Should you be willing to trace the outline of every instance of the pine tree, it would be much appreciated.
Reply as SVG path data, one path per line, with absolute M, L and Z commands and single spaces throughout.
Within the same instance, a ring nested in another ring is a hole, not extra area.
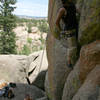
M 16 25 L 15 18 L 16 18 L 12 13 L 16 7 L 14 7 L 14 6 L 16 2 L 16 0 L 0 0 L 0 27 L 2 31 L 1 33 L 0 31 L 0 53 L 3 54 L 12 54 L 16 53 L 16 36 L 14 32 L 13 33 L 13 29 L 14 29 Z

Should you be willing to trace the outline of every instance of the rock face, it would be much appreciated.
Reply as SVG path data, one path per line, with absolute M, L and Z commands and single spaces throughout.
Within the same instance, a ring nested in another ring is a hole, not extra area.
M 71 69 L 68 68 L 66 64 L 67 59 L 66 55 L 67 57 L 66 51 L 67 53 L 67 48 L 64 47 L 59 40 L 54 37 L 57 37 L 58 39 L 58 34 L 55 33 L 55 21 L 58 9 L 62 6 L 61 1 L 62 0 L 49 0 L 49 12 L 48 21 L 49 19 L 50 32 L 48 33 L 47 42 L 47 57 L 49 62 L 47 63 L 49 64 L 48 67 L 48 73 L 46 77 L 49 77 L 47 78 L 46 79 L 46 83 L 44 83 L 49 85 L 46 85 L 46 87 L 47 95 L 48 95 L 50 99 L 55 100 L 61 100 L 61 98 L 62 94 L 65 81 L 68 75 L 71 70 Z M 66 41 L 62 41 L 64 44 L 64 42 L 67 43 Z
M 85 87 L 83 89 L 85 93 L 85 88 L 87 89 L 87 91 L 86 89 L 87 93 L 89 91 L 88 89 L 91 89 L 89 86 L 94 85 L 92 84 L 94 83 L 95 85 L 95 87 L 97 87 L 100 81 L 98 77 L 100 76 L 98 75 L 96 76 L 95 72 L 96 74 L 97 70 L 99 70 L 99 69 L 95 67 L 100 65 L 100 41 L 97 41 L 89 45 L 85 46 L 81 49 L 79 61 L 77 63 L 74 67 L 74 69 L 69 75 L 65 83 L 65 85 L 63 93 L 62 100 L 72 100 L 73 96 L 78 92 L 76 91 L 80 91 L 81 87 Z M 84 98 L 84 97 L 81 99 L 82 98 L 78 99 L 78 98 L 74 100 L 89 100 Z M 93 80 L 95 81 L 93 82 L 90 82 Z M 85 83 L 85 79 L 86 80 L 86 84 Z M 90 71 L 95 70 L 92 72 Z M 89 72 L 90 74 L 88 77 Z M 96 81 L 98 82 L 96 83 L 95 83 Z M 88 86 L 90 88 L 87 88 Z M 94 77 L 92 76 L 95 75 Z M 92 78 L 87 78 L 90 77 Z M 89 82 L 88 84 L 87 81 Z M 90 83 L 91 83 L 92 83 L 91 85 Z M 84 84 L 86 85 L 85 86 L 84 85 Z M 87 96 L 89 96 L 88 94 Z M 93 100 L 95 100 L 94 98 Z
M 79 8 L 80 12 L 79 31 L 79 35 L 78 40 L 79 40 L 79 44 L 81 47 L 79 59 L 75 65 L 73 70 L 68 69 L 67 64 L 66 66 L 67 56 L 67 47 L 66 47 L 62 44 L 65 42 L 67 45 L 67 41 L 63 41 L 62 41 L 58 39 L 59 33 L 56 33 L 55 28 L 55 20 L 57 16 L 58 9 L 62 6 L 61 1 L 62 0 L 49 0 L 49 13 L 48 18 L 49 22 L 50 30 L 47 37 L 47 49 L 48 67 L 48 71 L 46 76 L 45 87 L 46 92 L 50 100 L 99 100 L 100 98 L 100 88 L 99 84 L 100 80 L 99 78 L 100 54 L 100 15 L 99 17 L 100 11 L 100 0 L 75 0 L 77 1 L 76 4 L 77 8 Z M 61 23 L 62 28 L 63 27 L 63 23 Z
M 32 72 L 32 73 L 28 75 L 29 79 L 31 83 L 32 84 L 44 90 L 44 84 L 46 72 L 48 68 L 48 64 L 46 54 L 46 50 L 42 51 L 44 50 L 37 52 L 36 52 L 30 55 L 29 54 L 29 58 L 32 58 L 33 60 L 30 65 L 29 68 L 28 73 Z M 34 70 L 33 72 L 31 71 Z
M 100 11 L 99 7 L 100 9 L 100 1 L 98 0 L 87 0 L 89 1 L 85 0 L 76 0 L 78 1 L 78 3 L 77 5 L 81 5 L 79 6 L 79 10 L 81 8 L 80 12 L 81 10 L 81 13 L 79 27 L 79 41 L 81 45 L 87 44 L 99 39 L 100 39 L 100 33 L 99 28 L 100 30 L 100 23 L 99 25 L 100 21 L 100 17 L 99 15 Z M 80 3 L 79 2 L 80 1 Z
M 100 86 L 99 88 L 100 80 L 100 64 L 96 66 L 95 67 L 91 72 L 90 72 L 85 81 L 82 85 L 81 87 L 73 98 L 72 100 L 99 100 L 100 98 L 99 99 L 100 93 Z
M 49 86 L 46 87 L 51 89 L 47 91 L 51 91 L 50 94 L 46 94 L 51 98 L 51 96 L 53 100 L 61 100 L 61 97 L 65 81 L 68 74 L 71 70 L 67 67 L 66 62 L 66 51 L 67 49 L 62 46 L 59 41 L 60 40 L 55 39 L 52 35 L 49 34 L 49 38 L 47 40 L 47 45 L 48 43 L 47 48 L 47 54 L 49 63 L 47 64 L 49 64 L 48 69 L 48 82 L 46 83 L 49 83 Z

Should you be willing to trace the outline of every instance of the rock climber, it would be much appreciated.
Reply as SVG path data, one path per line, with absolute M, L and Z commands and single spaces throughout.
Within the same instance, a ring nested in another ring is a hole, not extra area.
M 76 42 L 77 38 L 77 33 L 76 35 L 77 31 L 76 33 L 77 28 L 77 24 L 76 13 L 76 8 L 74 3 L 72 1 L 74 0 L 62 0 L 63 7 L 60 8 L 57 15 L 56 22 L 55 21 L 57 29 L 60 33 L 60 36 L 64 36 L 65 39 L 66 37 L 68 49 L 67 50 L 67 65 L 69 68 L 73 68 L 74 63 L 73 59 L 76 54 L 77 50 L 77 40 Z M 62 29 L 60 25 L 60 21 L 62 20 L 64 24 L 64 28 Z

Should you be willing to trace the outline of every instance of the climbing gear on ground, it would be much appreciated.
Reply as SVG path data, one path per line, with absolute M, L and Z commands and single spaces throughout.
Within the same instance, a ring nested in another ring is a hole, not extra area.
M 5 91 L 6 92 L 2 95 L 5 97 L 10 98 L 8 99 L 14 98 L 15 95 L 14 94 L 12 90 L 12 88 L 11 90 L 9 86 L 7 86 L 3 88 Z
M 8 99 L 14 98 L 14 94 L 11 88 L 15 88 L 16 86 L 16 84 L 11 82 L 12 83 L 8 83 L 3 80 L 0 80 L 0 97 L 5 97 L 10 98 Z
M 4 89 L 0 89 L 0 97 L 4 95 L 5 94 L 5 90 Z
M 1 89 L 9 84 L 4 80 L 0 80 L 0 89 Z
M 16 88 L 16 84 L 11 82 L 10 84 L 9 82 L 9 86 L 13 88 Z

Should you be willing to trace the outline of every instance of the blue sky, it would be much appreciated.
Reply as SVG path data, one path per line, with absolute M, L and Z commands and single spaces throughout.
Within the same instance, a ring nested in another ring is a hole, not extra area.
M 48 0 L 17 0 L 16 7 L 17 7 L 14 12 L 14 14 L 19 15 L 23 15 L 34 16 L 43 17 L 47 17 L 48 9 Z

